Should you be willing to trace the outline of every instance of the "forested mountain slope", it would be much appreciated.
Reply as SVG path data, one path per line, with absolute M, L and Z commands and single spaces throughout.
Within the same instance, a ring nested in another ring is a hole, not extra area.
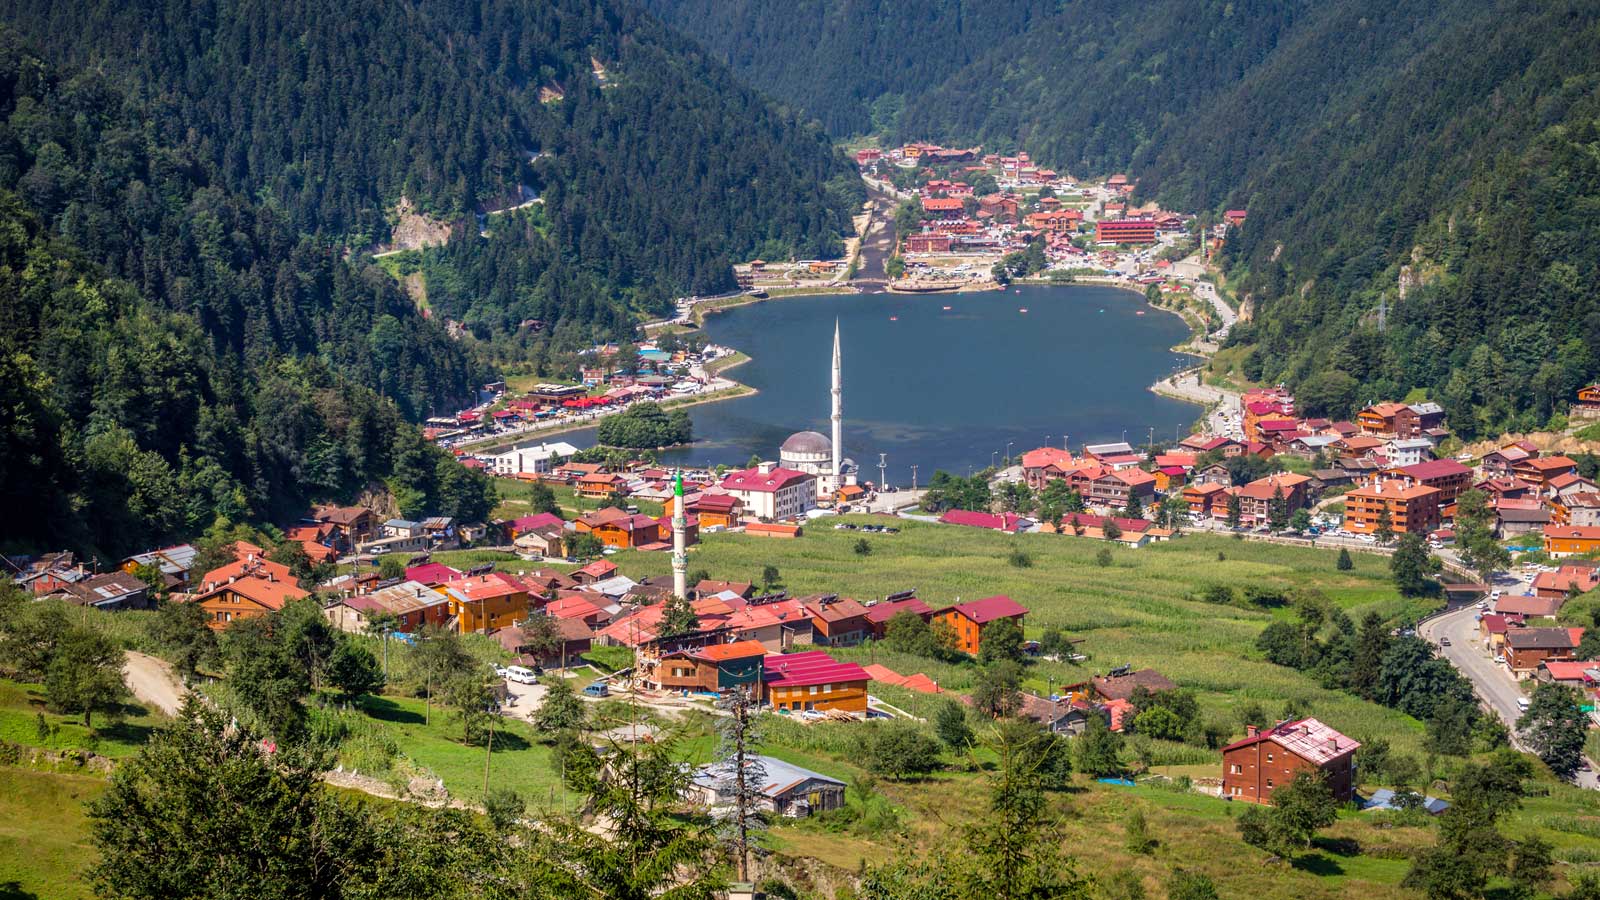
M 907 96 L 918 97 L 1055 11 L 1057 0 L 644 0 L 648 6 L 670 24 L 693 35 L 752 84 L 796 107 L 803 116 L 820 121 L 831 133 L 843 136 L 893 129 Z
M 889 86 L 868 77 L 820 86 L 784 80 L 763 83 L 787 101 L 820 108 L 905 91 L 904 109 L 884 130 L 889 138 L 1027 149 L 1046 164 L 1085 176 L 1127 169 L 1139 178 L 1139 194 L 1178 209 L 1215 213 L 1229 207 L 1249 207 L 1249 222 L 1229 242 L 1224 260 L 1253 302 L 1256 325 L 1236 330 L 1234 341 L 1253 344 L 1248 374 L 1297 386 L 1315 410 L 1342 414 L 1359 404 L 1420 389 L 1443 401 L 1468 435 L 1549 424 L 1579 383 L 1600 374 L 1600 307 L 1590 287 L 1597 279 L 1596 191 L 1589 175 L 1596 92 L 1600 90 L 1600 6 L 1575 0 L 1446 0 L 1436 3 L 1162 0 L 1133 6 L 1106 0 L 1067 0 L 1052 13 L 1013 18 L 985 52 L 953 52 L 921 84 Z M 670 21 L 679 22 L 759 82 L 764 60 L 803 49 L 801 6 L 750 1 L 742 30 L 705 16 L 697 0 L 650 0 Z M 950 6 L 882 7 L 859 31 L 936 53 L 922 44 L 917 14 Z M 861 50 L 861 68 L 903 50 L 885 45 Z
M 12 513 L 0 523 L 0 549 L 69 547 L 109 558 L 202 531 L 216 520 L 283 519 L 309 499 L 345 499 L 374 482 L 384 482 L 410 511 L 481 517 L 489 503 L 487 485 L 423 439 L 405 420 L 471 396 L 476 367 L 440 327 L 423 320 L 386 275 L 345 263 L 337 248 L 297 234 L 280 210 L 212 182 L 192 144 L 169 145 L 136 103 L 98 74 L 66 75 L 18 47 L 13 35 L 0 32 L 0 492 Z
M 152 129 L 170 143 L 183 145 L 214 183 L 263 200 L 299 231 L 358 247 L 388 234 L 387 213 L 402 195 L 433 215 L 466 221 L 459 239 L 478 243 L 470 215 L 482 204 L 529 186 L 547 200 L 536 224 L 498 229 L 516 235 L 517 266 L 506 268 L 453 267 L 449 275 L 517 307 L 496 318 L 480 312 L 485 327 L 531 317 L 554 323 L 569 317 L 614 334 L 633 322 L 629 308 L 659 309 L 672 294 L 732 287 L 728 263 L 756 252 L 813 256 L 836 249 L 860 190 L 822 131 L 796 125 L 658 21 L 622 0 L 354 0 L 141 0 L 63 4 L 36 0 L 4 0 L 0 14 L 54 61 L 95 68 L 139 97 Z

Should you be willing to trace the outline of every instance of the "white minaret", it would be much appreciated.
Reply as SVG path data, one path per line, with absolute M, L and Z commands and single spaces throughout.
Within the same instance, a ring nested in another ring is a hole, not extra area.
M 839 320 L 837 318 L 833 343 L 831 395 L 832 453 L 831 483 L 830 490 L 836 491 L 843 483 L 842 460 L 842 363 Z
M 675 474 L 674 485 L 674 507 L 672 520 L 673 542 L 672 570 L 673 576 L 674 594 L 681 598 L 687 599 L 686 515 L 682 472 Z

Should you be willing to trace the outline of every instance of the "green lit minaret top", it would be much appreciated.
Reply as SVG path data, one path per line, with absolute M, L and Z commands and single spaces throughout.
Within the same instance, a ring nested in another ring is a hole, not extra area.
M 674 496 L 681 499 L 684 495 L 683 478 L 681 470 L 674 475 Z

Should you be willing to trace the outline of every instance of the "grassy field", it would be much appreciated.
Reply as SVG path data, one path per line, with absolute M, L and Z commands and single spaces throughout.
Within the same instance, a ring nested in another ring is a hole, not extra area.
M 364 698 L 356 707 L 364 723 L 393 744 L 408 762 L 443 780 L 452 796 L 474 804 L 482 801 L 485 754 L 483 745 L 469 746 L 460 742 L 460 723 L 453 713 L 435 702 L 429 722 L 423 699 L 386 696 Z M 490 761 L 490 786 L 514 790 L 532 804 L 559 803 L 567 795 L 551 767 L 549 746 L 538 742 L 533 727 L 519 720 L 503 718 L 496 725 L 495 750 Z M 363 741 L 346 741 L 347 752 L 355 750 Z M 386 771 L 362 771 L 384 779 Z M 401 772 L 410 768 L 402 764 L 395 769 Z M 347 753 L 346 764 L 356 761 Z
M 97 858 L 90 841 L 84 804 L 103 792 L 105 782 L 102 778 L 6 768 L 0 770 L 0 900 L 29 900 L 33 898 L 61 898 L 75 900 L 94 896 L 80 874 Z
M 89 750 L 106 757 L 119 758 L 134 755 L 164 717 L 141 706 L 125 705 L 120 721 L 113 722 L 97 716 L 95 732 L 84 727 L 80 716 L 64 716 L 46 711 L 43 686 L 0 679 L 0 740 L 50 750 Z M 41 715 L 50 734 L 41 738 L 39 723 Z
M 1384 559 L 1357 553 L 1353 572 L 1336 571 L 1336 553 L 1195 534 L 1136 550 L 1116 549 L 1109 568 L 1094 564 L 1102 543 L 1088 539 L 1040 534 L 1019 536 L 902 520 L 900 535 L 867 535 L 872 554 L 863 558 L 852 551 L 860 533 L 836 530 L 819 522 L 797 541 L 771 541 L 734 534 L 707 536 L 691 553 L 690 567 L 708 569 L 712 578 L 758 580 L 764 565 L 776 565 L 790 593 L 834 592 L 864 600 L 914 588 L 932 606 L 1006 593 L 1030 609 L 1026 628 L 1031 637 L 1052 626 L 1065 629 L 1089 660 L 1080 666 L 1041 661 L 1030 668 L 1030 679 L 1041 689 L 1079 681 L 1117 665 L 1152 666 L 1197 694 L 1209 716 L 1233 721 L 1232 709 L 1252 699 L 1275 713 L 1291 697 L 1351 736 L 1388 735 L 1398 749 L 1416 752 L 1422 727 L 1408 717 L 1320 686 L 1308 676 L 1265 662 L 1252 646 L 1262 627 L 1288 612 L 1207 604 L 1197 597 L 1211 583 L 1319 591 L 1358 620 L 1369 608 L 1395 614 L 1410 608 L 1392 589 Z M 971 685 L 973 668 L 856 649 L 845 654 L 866 661 L 867 654 L 905 674 L 923 670 L 950 689 L 963 690 Z M 628 551 L 611 557 L 630 578 L 668 572 L 668 555 Z M 1006 561 L 1013 546 L 1032 558 L 1032 567 L 1017 568 Z

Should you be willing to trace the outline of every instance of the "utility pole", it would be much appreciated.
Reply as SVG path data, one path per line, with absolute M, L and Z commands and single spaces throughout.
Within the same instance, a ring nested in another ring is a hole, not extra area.
M 1153 455 L 1153 439 L 1154 427 L 1152 424 L 1149 428 L 1149 442 L 1147 448 L 1147 453 Z
M 914 463 L 911 467 L 912 477 L 911 489 L 914 494 L 916 490 L 917 480 L 917 472 L 918 466 Z
M 499 714 L 490 706 L 489 732 L 486 747 L 486 752 L 484 773 L 483 792 L 486 803 L 489 787 L 490 764 L 494 734 L 495 719 Z

